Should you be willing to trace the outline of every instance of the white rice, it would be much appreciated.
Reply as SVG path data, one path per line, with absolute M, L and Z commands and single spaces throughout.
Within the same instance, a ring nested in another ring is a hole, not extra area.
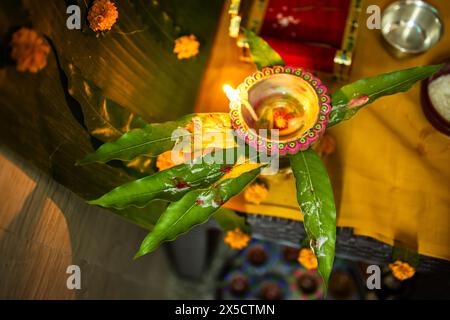
M 440 77 L 431 83 L 428 87 L 428 92 L 431 102 L 438 113 L 445 119 L 450 122 L 450 74 Z

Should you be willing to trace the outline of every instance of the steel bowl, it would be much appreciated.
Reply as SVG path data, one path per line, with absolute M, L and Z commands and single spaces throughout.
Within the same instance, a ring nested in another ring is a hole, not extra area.
M 401 0 L 393 3 L 387 7 L 383 13 L 381 24 L 383 38 L 391 47 L 394 54 L 399 57 L 422 53 L 428 50 L 438 43 L 442 36 L 444 31 L 443 23 L 436 8 L 425 2 L 420 0 Z

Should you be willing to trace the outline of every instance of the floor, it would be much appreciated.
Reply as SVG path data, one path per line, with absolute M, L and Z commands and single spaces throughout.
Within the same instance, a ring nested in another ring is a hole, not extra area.
M 144 235 L 145 231 L 102 209 L 88 205 L 80 198 L 56 183 L 43 174 L 27 165 L 25 161 L 3 147 L 0 148 L 0 191 L 2 195 L 0 210 L 0 299 L 93 299 L 166 298 L 169 279 L 173 277 L 167 256 L 162 249 L 135 261 L 132 257 Z M 66 272 L 69 265 L 79 265 L 81 270 L 81 290 L 69 290 L 66 285 L 69 276 Z

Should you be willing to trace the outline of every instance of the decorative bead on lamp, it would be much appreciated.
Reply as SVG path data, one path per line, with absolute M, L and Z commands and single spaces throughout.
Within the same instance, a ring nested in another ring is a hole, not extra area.
M 265 151 L 269 153 L 274 150 L 278 150 L 280 156 L 297 153 L 298 151 L 305 150 L 322 135 L 326 128 L 331 110 L 330 98 L 327 94 L 327 89 L 318 78 L 300 68 L 277 66 L 262 69 L 247 78 L 238 87 L 235 94 L 226 94 L 230 99 L 230 115 L 233 126 L 238 136 L 251 146 L 260 151 Z M 278 135 L 271 134 L 273 129 L 278 130 Z

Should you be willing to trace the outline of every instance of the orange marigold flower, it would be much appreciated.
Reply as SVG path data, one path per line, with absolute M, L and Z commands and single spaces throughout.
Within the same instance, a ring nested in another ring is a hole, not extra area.
M 175 166 L 184 162 L 184 158 L 182 153 L 181 153 L 177 156 L 173 154 L 172 155 L 172 151 L 166 151 L 158 156 L 157 159 L 156 164 L 157 168 L 161 171 Z
M 247 246 L 247 245 L 251 238 L 248 234 L 243 232 L 241 229 L 237 228 L 236 229 L 228 231 L 224 239 L 224 242 L 230 246 L 231 248 L 240 250 Z
M 302 248 L 299 253 L 298 259 L 299 263 L 303 265 L 307 270 L 316 269 L 317 269 L 318 265 L 318 262 L 316 257 L 314 254 L 313 250 L 309 248 Z
M 336 141 L 333 135 L 325 134 L 319 141 L 318 143 L 314 145 L 313 149 L 322 157 L 329 155 L 335 152 L 336 148 Z
M 11 44 L 12 47 L 11 56 L 16 62 L 18 71 L 36 73 L 44 68 L 47 64 L 47 57 L 50 52 L 50 47 L 43 37 L 42 37 L 35 31 L 31 29 L 23 27 L 13 34 Z
M 287 128 L 289 124 L 289 120 L 293 118 L 292 114 L 287 111 L 283 110 L 278 110 L 280 111 L 275 111 L 273 116 L 274 126 L 275 129 L 279 129 L 282 130 L 287 129 Z
M 88 19 L 91 29 L 96 32 L 101 31 L 106 31 L 111 29 L 116 22 L 118 18 L 118 11 L 114 3 L 109 0 L 95 0 L 92 6 L 89 11 L 88 15 Z
M 255 182 L 246 188 L 244 192 L 244 197 L 247 202 L 258 205 L 267 198 L 269 192 L 266 186 L 262 183 Z
M 415 268 L 408 264 L 408 263 L 398 260 L 393 263 L 389 263 L 389 268 L 390 268 L 394 277 L 399 280 L 402 281 L 406 280 L 414 276 L 415 272 L 416 272 Z
M 177 56 L 178 60 L 184 59 L 188 59 L 193 57 L 197 55 L 199 51 L 200 44 L 197 40 L 195 36 L 196 35 L 190 35 L 186 36 L 182 36 L 175 40 L 175 45 L 173 51 Z

